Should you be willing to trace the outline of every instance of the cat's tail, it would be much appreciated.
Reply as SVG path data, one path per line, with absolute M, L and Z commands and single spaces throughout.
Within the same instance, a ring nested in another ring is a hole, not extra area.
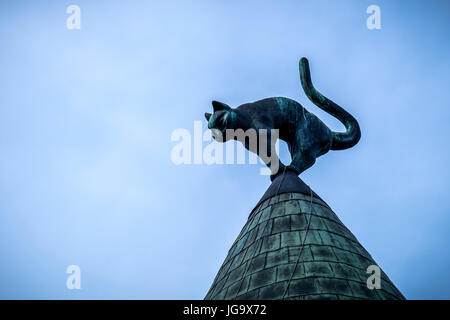
M 341 150 L 350 148 L 357 144 L 361 136 L 360 128 L 356 119 L 346 111 L 335 103 L 324 96 L 318 91 L 314 87 L 311 81 L 309 63 L 307 59 L 303 57 L 300 61 L 299 64 L 301 83 L 304 91 L 309 99 L 317 106 L 335 117 L 343 123 L 347 131 L 343 133 L 337 132 L 333 132 L 333 139 L 331 147 L 331 150 Z

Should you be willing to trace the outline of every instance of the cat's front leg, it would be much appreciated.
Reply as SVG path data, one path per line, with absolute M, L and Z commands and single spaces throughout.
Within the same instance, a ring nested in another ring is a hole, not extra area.
M 286 170 L 286 167 L 280 160 L 277 153 L 276 142 L 278 140 L 279 136 L 278 130 L 275 130 L 256 122 L 254 126 L 257 128 L 258 138 L 258 149 L 257 154 L 270 170 L 271 172 L 271 180 L 273 181 L 278 175 Z
M 302 153 L 301 151 L 297 151 L 293 156 L 293 159 L 290 165 L 287 166 L 286 169 L 294 172 L 298 175 L 303 172 L 307 169 L 314 165 L 316 158 L 307 153 Z

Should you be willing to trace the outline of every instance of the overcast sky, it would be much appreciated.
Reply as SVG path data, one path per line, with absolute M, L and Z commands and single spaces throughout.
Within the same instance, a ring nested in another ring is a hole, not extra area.
M 298 101 L 336 131 L 344 129 L 341 124 L 308 101 L 300 86 L 297 61 L 303 56 L 309 58 L 314 86 L 358 118 L 363 136 L 357 146 L 347 151 L 331 151 L 300 177 L 327 202 L 408 299 L 450 299 L 450 246 L 449 103 L 450 58 L 449 53 L 450 7 L 448 1 L 228 1 L 220 0 L 190 1 L 33 1 L 0 2 L 0 298 L 75 298 L 202 299 L 252 209 L 271 182 L 267 176 L 259 175 L 260 165 L 174 165 L 170 153 L 176 143 L 170 140 L 173 131 L 182 127 L 193 134 L 194 121 L 199 120 L 206 126 L 203 114 L 212 110 L 210 101 L 214 99 L 234 106 L 272 96 L 286 96 Z M 66 289 L 66 267 L 77 264 L 81 269 L 81 290 Z M 367 7 L 375 3 L 381 8 L 381 30 L 370 30 L 366 27 Z M 68 30 L 66 8 L 74 3 L 81 8 L 81 30 Z M 287 160 L 286 146 L 281 144 L 281 156 Z

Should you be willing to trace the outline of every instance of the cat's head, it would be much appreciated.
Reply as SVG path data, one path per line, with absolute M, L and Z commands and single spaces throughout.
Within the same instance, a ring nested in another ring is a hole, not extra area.
M 217 131 L 220 132 L 224 140 L 228 140 L 226 136 L 226 129 L 235 129 L 236 123 L 236 112 L 232 108 L 225 104 L 217 101 L 212 101 L 213 109 L 213 114 L 205 113 L 205 117 L 208 122 L 208 128 L 211 129 L 213 136 L 216 140 L 219 140 L 217 136 Z

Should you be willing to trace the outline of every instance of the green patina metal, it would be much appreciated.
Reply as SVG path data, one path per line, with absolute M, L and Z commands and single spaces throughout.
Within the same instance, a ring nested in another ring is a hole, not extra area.
M 207 294 L 205 299 L 236 299 L 240 300 L 275 299 L 370 299 L 374 300 L 397 299 L 405 299 L 401 293 L 381 269 L 380 289 L 368 289 L 367 282 L 370 275 L 367 271 L 368 266 L 378 266 L 375 261 L 327 204 L 316 195 L 307 194 L 294 190 L 273 195 L 258 204 L 251 213 L 247 222 L 229 251 Z M 286 185 L 299 177 L 288 173 L 282 183 Z M 282 177 L 278 177 L 272 184 L 279 184 Z
M 271 175 L 272 183 L 250 214 L 247 222 L 229 251 L 205 298 L 206 299 L 404 299 L 404 297 L 370 255 L 325 202 L 298 178 L 299 174 L 314 164 L 316 159 L 330 150 L 340 150 L 353 147 L 359 140 L 361 135 L 358 123 L 354 117 L 314 88 L 311 81 L 308 61 L 304 57 L 299 62 L 301 84 L 308 98 L 315 104 L 341 121 L 346 127 L 346 132 L 333 132 L 318 118 L 293 100 L 281 97 L 269 98 L 242 105 L 234 109 L 221 102 L 213 101 L 214 114 L 205 113 L 209 128 L 225 133 L 226 129 L 259 130 L 279 129 L 281 139 L 287 142 L 292 160 L 291 164 L 284 166 L 278 158 L 280 171 Z M 369 275 L 367 271 L 369 267 L 380 268 L 380 287 L 375 289 L 368 286 Z M 267 145 L 271 146 L 275 142 L 269 135 Z

